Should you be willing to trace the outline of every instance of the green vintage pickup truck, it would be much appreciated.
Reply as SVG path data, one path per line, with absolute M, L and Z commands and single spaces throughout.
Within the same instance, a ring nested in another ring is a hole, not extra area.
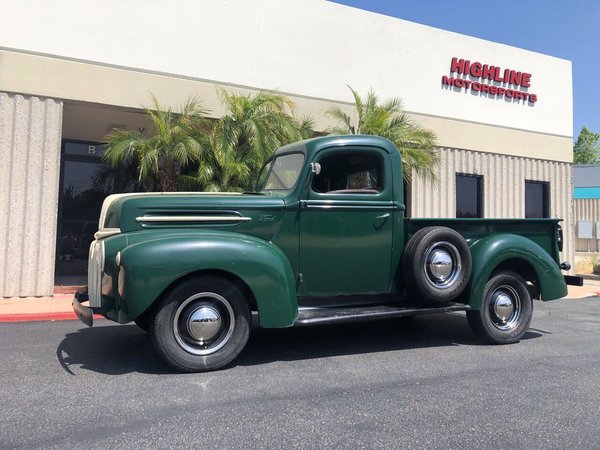
M 390 141 L 374 136 L 330 136 L 294 143 L 278 150 L 259 176 L 256 192 L 240 194 L 180 193 L 115 194 L 105 199 L 89 259 L 89 286 L 76 294 L 73 306 L 80 319 L 91 327 L 94 313 L 123 324 L 133 321 L 149 333 L 156 349 L 165 361 L 181 371 L 207 371 L 225 367 L 241 353 L 250 335 L 253 313 L 261 327 L 274 328 L 402 317 L 464 310 L 472 330 L 485 341 L 499 344 L 516 342 L 524 335 L 532 318 L 533 298 L 552 300 L 567 295 L 566 283 L 580 283 L 581 279 L 560 275 L 571 266 L 558 260 L 563 240 L 557 219 L 405 219 L 401 156 Z

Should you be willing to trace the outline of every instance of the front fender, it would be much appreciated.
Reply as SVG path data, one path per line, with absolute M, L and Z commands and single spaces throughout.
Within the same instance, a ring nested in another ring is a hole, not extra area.
M 486 284 L 493 272 L 499 265 L 508 260 L 516 259 L 525 261 L 531 265 L 537 276 L 543 300 L 551 300 L 567 296 L 567 286 L 557 264 L 545 250 L 534 242 L 520 235 L 508 234 L 496 234 L 476 241 L 470 248 L 472 256 L 473 266 L 471 281 L 468 291 L 469 299 L 469 305 L 474 309 L 479 309 L 482 305 L 484 289 Z
M 297 316 L 297 303 L 293 270 L 285 254 L 276 246 L 266 241 L 253 237 L 237 233 L 212 231 L 200 231 L 167 235 L 132 244 L 121 251 L 118 311 L 119 322 L 127 322 L 133 320 L 149 308 L 172 283 L 185 276 L 203 270 L 217 270 L 226 272 L 243 280 L 252 292 L 256 301 L 261 325 L 265 327 L 283 327 L 292 325 Z

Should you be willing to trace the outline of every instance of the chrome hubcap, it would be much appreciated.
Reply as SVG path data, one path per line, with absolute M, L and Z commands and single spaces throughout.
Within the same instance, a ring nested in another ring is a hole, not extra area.
M 521 313 L 521 299 L 517 291 L 512 286 L 506 285 L 501 285 L 492 294 L 490 306 L 490 316 L 495 327 L 503 331 L 511 330 L 518 325 Z
M 459 252 L 457 248 L 449 242 L 444 241 L 436 243 L 427 249 L 424 260 L 425 265 L 424 269 L 427 276 L 427 280 L 430 284 L 439 289 L 445 289 L 449 288 L 456 282 L 460 275 L 461 269 L 461 260 Z
M 435 279 L 442 281 L 446 279 L 451 275 L 453 268 L 453 263 L 450 254 L 443 250 L 439 249 L 433 252 L 430 258 L 429 266 L 431 273 Z
M 194 355 L 206 356 L 216 352 L 226 344 L 233 333 L 235 325 L 235 318 L 232 308 L 225 298 L 218 294 L 210 292 L 203 292 L 190 297 L 180 304 L 173 319 L 174 337 L 181 348 Z
M 188 318 L 187 327 L 189 333 L 191 337 L 200 342 L 208 341 L 215 337 L 221 328 L 222 322 L 221 316 L 216 308 L 208 305 L 204 305 L 199 307 L 190 314 Z
M 510 297 L 504 293 L 499 293 L 496 297 L 494 304 L 494 311 L 498 319 L 505 322 L 510 318 L 514 310 L 514 307 Z

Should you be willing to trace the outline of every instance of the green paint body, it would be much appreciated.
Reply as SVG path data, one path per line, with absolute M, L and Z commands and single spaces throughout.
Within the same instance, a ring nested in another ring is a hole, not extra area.
M 365 296 L 391 294 L 401 300 L 403 296 L 402 269 L 400 263 L 405 244 L 416 231 L 426 226 L 439 225 L 454 228 L 467 239 L 473 258 L 473 272 L 470 284 L 458 300 L 476 309 L 480 308 L 485 284 L 495 270 L 507 262 L 520 261 L 535 273 L 544 301 L 566 296 L 566 286 L 559 268 L 558 219 L 406 219 L 404 215 L 402 163 L 398 152 L 392 142 L 371 135 L 318 138 L 289 145 L 275 154 L 300 153 L 304 155 L 304 164 L 294 187 L 290 190 L 236 195 L 213 195 L 197 193 L 159 194 L 131 194 L 113 199 L 103 213 L 101 229 L 119 228 L 122 233 L 104 238 L 105 252 L 102 311 L 107 318 L 123 323 L 134 320 L 149 309 L 175 284 L 184 278 L 208 272 L 220 273 L 241 284 L 258 312 L 261 327 L 285 327 L 293 325 L 298 313 L 298 297 Z M 381 159 L 383 171 L 383 186 L 378 194 L 343 193 L 334 195 L 318 193 L 311 188 L 311 164 L 328 155 L 367 149 Z M 192 223 L 175 219 L 181 217 L 243 217 L 240 221 L 222 222 L 216 220 Z M 162 222 L 143 221 L 156 216 L 176 217 L 173 221 Z M 119 265 L 114 261 L 120 251 Z

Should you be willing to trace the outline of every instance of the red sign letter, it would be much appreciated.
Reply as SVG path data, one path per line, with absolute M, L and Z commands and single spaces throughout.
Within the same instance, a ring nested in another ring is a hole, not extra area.
M 457 58 L 453 56 L 451 63 L 450 73 L 451 72 L 457 72 L 461 74 L 465 73 L 464 72 L 465 60 L 463 59 L 457 60 Z

